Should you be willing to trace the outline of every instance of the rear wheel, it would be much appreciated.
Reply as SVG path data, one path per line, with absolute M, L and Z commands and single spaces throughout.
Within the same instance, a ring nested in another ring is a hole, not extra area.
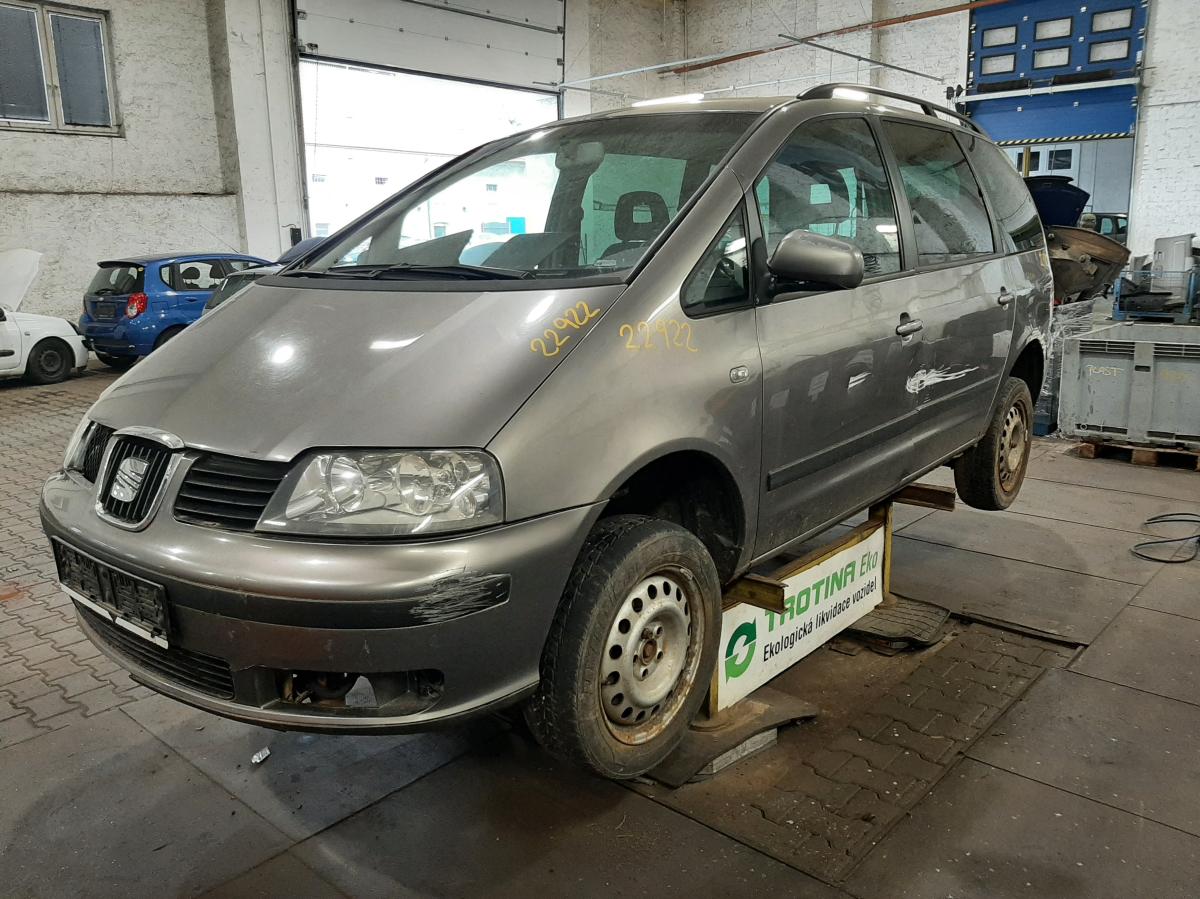
M 27 364 L 26 373 L 29 380 L 36 384 L 48 384 L 62 382 L 69 374 L 74 362 L 74 354 L 70 347 L 63 341 L 56 339 L 47 339 L 37 344 L 31 352 Z
M 113 369 L 121 371 L 127 370 L 137 361 L 137 357 L 131 356 L 118 356 L 97 352 L 97 358 L 105 365 Z
M 983 439 L 957 459 L 954 465 L 956 491 L 968 505 L 985 510 L 1000 510 L 1008 508 L 1017 497 L 1026 473 L 1032 441 L 1033 404 L 1027 384 L 1022 379 L 1010 377 L 1005 384 L 1001 399 Z
M 176 327 L 165 330 L 156 340 L 153 349 L 156 350 L 183 331 L 183 327 Z
M 706 548 L 694 535 L 671 522 L 627 515 L 603 519 L 588 537 L 569 580 L 543 652 L 539 687 L 526 706 L 526 719 L 536 738 L 549 752 L 611 778 L 630 778 L 654 768 L 677 746 L 707 692 L 717 654 L 720 614 L 720 586 L 715 566 Z

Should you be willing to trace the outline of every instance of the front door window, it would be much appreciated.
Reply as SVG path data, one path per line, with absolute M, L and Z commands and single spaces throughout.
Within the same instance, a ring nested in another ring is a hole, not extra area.
M 756 183 L 755 191 L 769 256 L 788 232 L 802 230 L 848 241 L 863 251 L 867 277 L 895 273 L 901 269 L 898 229 L 892 195 L 881 155 L 867 122 L 859 118 L 837 118 L 814 121 L 798 128 Z

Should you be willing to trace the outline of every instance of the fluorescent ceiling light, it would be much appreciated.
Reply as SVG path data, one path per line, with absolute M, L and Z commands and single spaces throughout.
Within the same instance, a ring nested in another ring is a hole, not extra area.
M 678 103 L 692 103 L 701 101 L 704 97 L 704 93 L 692 93 L 638 101 L 631 105 L 638 107 L 658 105 Z

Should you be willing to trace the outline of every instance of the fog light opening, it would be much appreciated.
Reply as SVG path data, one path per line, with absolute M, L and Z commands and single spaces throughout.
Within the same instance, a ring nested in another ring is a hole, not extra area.
M 444 681 L 443 673 L 432 668 L 404 672 L 362 674 L 346 672 L 313 672 L 309 671 L 281 672 L 280 697 L 285 703 L 301 706 L 316 712 L 340 712 L 363 715 L 397 715 L 412 714 L 428 709 L 441 697 Z

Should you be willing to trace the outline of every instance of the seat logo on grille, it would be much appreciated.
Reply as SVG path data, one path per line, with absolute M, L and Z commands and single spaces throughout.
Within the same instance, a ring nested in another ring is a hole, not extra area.
M 121 460 L 109 491 L 109 496 L 114 500 L 122 502 L 132 502 L 137 495 L 144 481 L 148 465 L 146 460 L 131 457 Z

